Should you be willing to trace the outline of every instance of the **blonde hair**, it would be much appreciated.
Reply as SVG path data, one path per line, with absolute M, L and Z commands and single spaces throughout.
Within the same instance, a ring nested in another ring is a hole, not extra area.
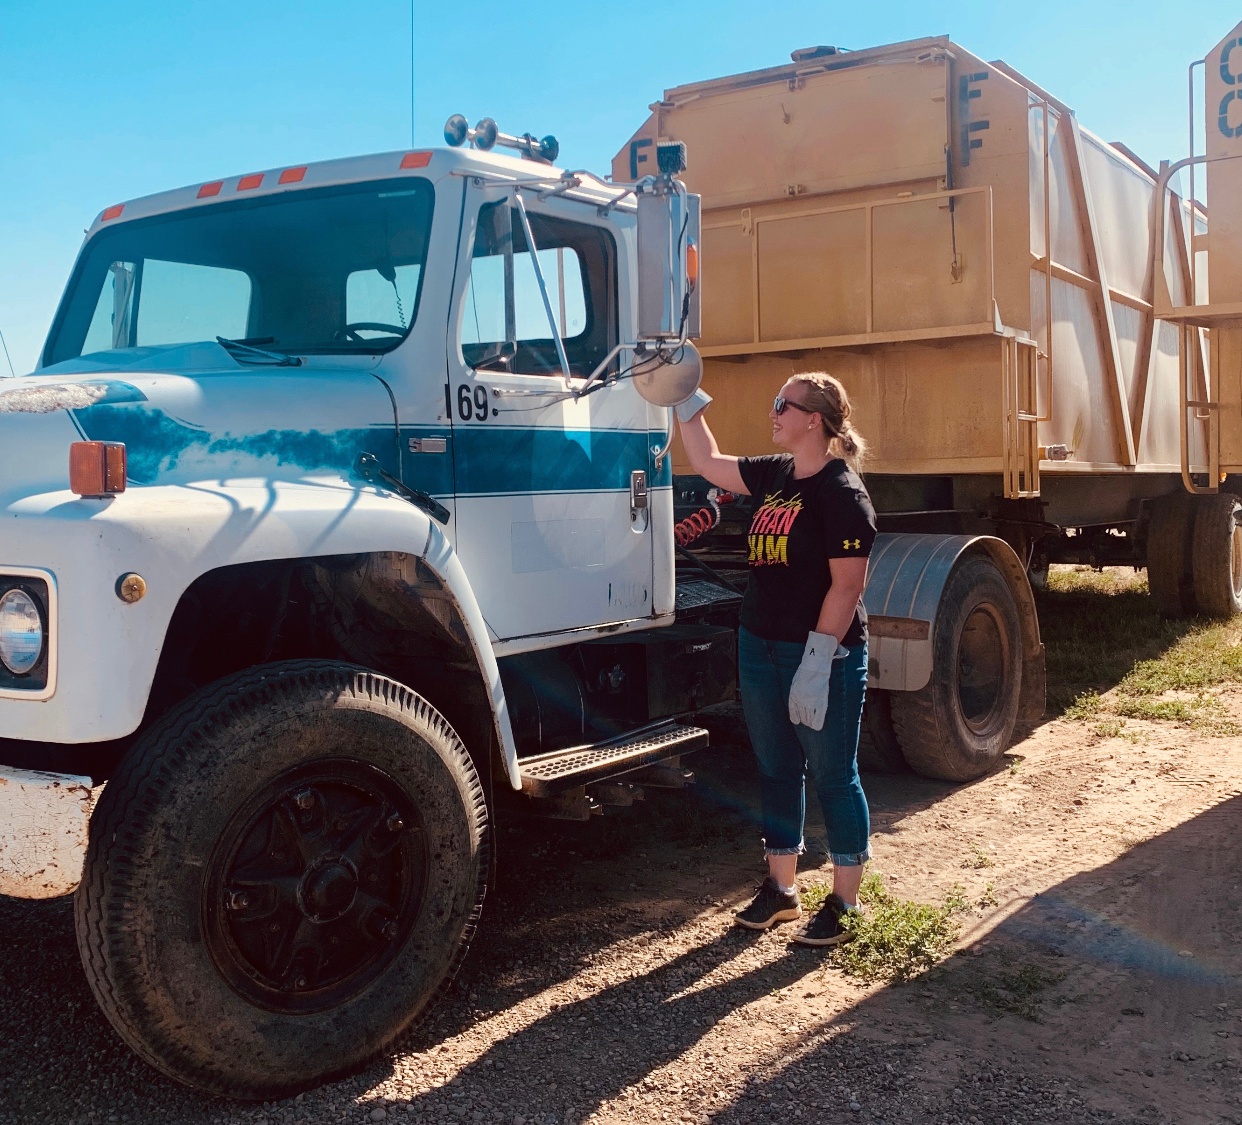
M 830 448 L 835 444 L 841 456 L 853 471 L 861 472 L 868 444 L 853 426 L 851 420 L 852 410 L 846 390 L 839 380 L 823 371 L 794 374 L 787 382 L 802 385 L 806 396 L 804 405 L 820 415 L 824 431 L 829 438 Z

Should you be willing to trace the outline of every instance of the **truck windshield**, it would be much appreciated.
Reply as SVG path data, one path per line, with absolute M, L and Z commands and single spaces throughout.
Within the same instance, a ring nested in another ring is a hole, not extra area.
M 54 324 L 43 362 L 50 364 L 82 356 L 150 346 L 214 341 L 219 337 L 280 353 L 326 354 L 387 352 L 405 339 L 416 317 L 433 206 L 433 189 L 426 180 L 408 179 L 335 188 L 300 190 L 269 197 L 213 205 L 119 225 L 95 235 L 80 260 Z

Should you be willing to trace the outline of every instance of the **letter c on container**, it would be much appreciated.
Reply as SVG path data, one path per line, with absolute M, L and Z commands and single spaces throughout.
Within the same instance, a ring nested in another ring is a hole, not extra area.
M 1223 81 L 1228 85 L 1237 85 L 1239 76 L 1231 70 L 1230 59 L 1232 50 L 1239 45 L 1239 39 L 1235 37 L 1226 42 L 1223 46 L 1220 58 L 1220 74 Z

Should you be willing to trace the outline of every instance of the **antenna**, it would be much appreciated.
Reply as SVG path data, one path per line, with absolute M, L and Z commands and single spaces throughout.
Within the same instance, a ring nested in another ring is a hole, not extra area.
M 10 371 L 11 376 L 15 378 L 15 371 L 7 347 L 7 343 L 4 338 L 2 330 L 0 330 L 0 345 L 3 345 L 3 348 Z
M 416 146 L 415 127 L 415 99 L 414 90 L 415 68 L 415 36 L 414 21 L 415 17 L 414 6 L 414 0 L 410 0 L 410 77 L 411 143 L 412 148 Z

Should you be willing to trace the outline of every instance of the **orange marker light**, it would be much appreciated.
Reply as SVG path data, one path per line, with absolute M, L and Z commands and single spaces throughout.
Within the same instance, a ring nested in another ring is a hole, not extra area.
M 304 179 L 307 169 L 304 165 L 301 167 L 289 168 L 282 171 L 279 177 L 278 183 L 283 184 L 300 182 Z
M 403 169 L 419 168 L 426 167 L 429 163 L 432 155 L 431 151 L 408 152 L 402 158 L 400 166 Z
M 687 280 L 692 288 L 698 285 L 699 274 L 699 251 L 697 245 L 693 242 L 688 242 L 686 250 L 686 268 Z
M 262 184 L 264 178 L 264 174 L 249 174 L 241 177 L 237 186 L 238 191 L 252 190 L 258 187 Z
M 70 448 L 70 488 L 77 495 L 90 498 L 101 498 L 124 492 L 126 488 L 127 464 L 126 448 L 123 443 L 88 441 L 71 443 Z
M 118 204 L 109 207 L 104 210 L 101 216 L 101 221 L 108 221 L 116 218 L 120 216 L 124 209 L 125 204 Z
M 222 189 L 223 181 L 217 181 L 204 184 L 198 189 L 197 198 L 201 199 L 218 196 Z

